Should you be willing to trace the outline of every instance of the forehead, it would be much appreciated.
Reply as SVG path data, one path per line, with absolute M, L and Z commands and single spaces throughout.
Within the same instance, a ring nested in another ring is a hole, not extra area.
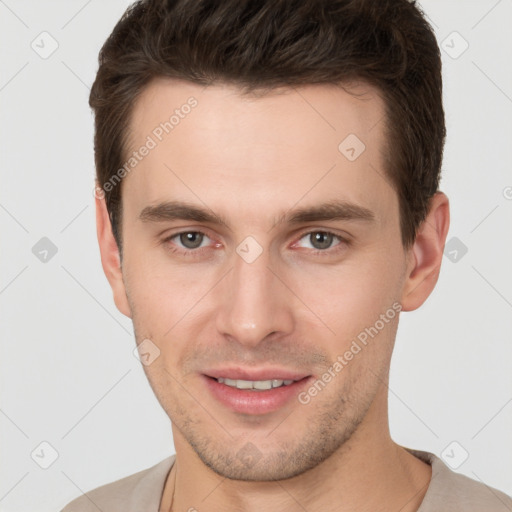
M 228 132 L 227 125 L 244 128 L 243 136 L 252 128 L 258 131 L 258 140 L 272 139 L 280 128 L 288 127 L 289 131 L 285 135 L 291 138 L 300 134 L 310 136 L 315 132 L 336 140 L 349 130 L 364 139 L 384 117 L 384 104 L 377 87 L 359 81 L 348 84 L 311 84 L 298 87 L 284 86 L 265 91 L 259 90 L 244 92 L 237 86 L 224 83 L 202 86 L 185 80 L 156 78 L 146 87 L 138 98 L 133 107 L 130 125 L 130 142 L 135 142 L 133 137 L 144 135 L 140 129 L 155 128 L 174 117 L 171 123 L 176 136 L 178 125 L 191 113 L 195 114 L 187 124 L 194 124 L 194 129 L 224 127 L 223 131 L 215 134 L 219 137 Z M 192 101 L 197 102 L 197 107 L 187 108 Z M 272 122 L 262 129 L 260 122 Z
M 262 208 L 273 214 L 300 202 L 302 207 L 310 203 L 341 198 L 361 205 L 377 212 L 392 208 L 397 197 L 385 177 L 382 154 L 384 145 L 384 104 L 376 88 L 366 84 L 351 84 L 347 90 L 335 85 L 311 85 L 299 87 L 284 87 L 262 94 L 241 94 L 240 88 L 222 83 L 205 87 L 185 81 L 172 79 L 156 79 L 148 86 L 135 103 L 131 116 L 127 157 L 144 146 L 152 146 L 129 172 L 123 184 L 123 204 L 125 194 L 130 194 L 139 211 L 148 205 L 171 199 L 178 199 L 226 208 L 230 205 L 254 220 L 261 217 Z

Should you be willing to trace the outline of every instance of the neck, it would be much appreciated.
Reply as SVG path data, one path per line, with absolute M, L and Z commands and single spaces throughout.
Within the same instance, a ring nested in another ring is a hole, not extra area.
M 231 480 L 221 477 L 204 464 L 178 430 L 173 427 L 174 440 L 176 451 L 176 461 L 173 468 L 175 484 L 172 510 L 193 510 L 258 512 L 278 509 L 284 512 L 331 512 L 362 512 L 380 510 L 416 512 L 422 502 L 431 479 L 431 467 L 392 441 L 389 434 L 386 400 L 374 401 L 364 421 L 347 441 L 327 459 L 312 469 L 292 478 L 278 481 L 262 481 L 252 482 Z M 385 417 L 385 422 L 374 420 Z

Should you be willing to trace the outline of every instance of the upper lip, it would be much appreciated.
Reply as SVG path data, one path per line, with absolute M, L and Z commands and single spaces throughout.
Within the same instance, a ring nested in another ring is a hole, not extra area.
M 251 381 L 274 380 L 300 380 L 310 375 L 304 373 L 286 369 L 274 367 L 262 368 L 257 368 L 227 367 L 225 368 L 208 369 L 203 372 L 207 376 L 215 378 L 225 378 L 235 380 L 247 380 Z

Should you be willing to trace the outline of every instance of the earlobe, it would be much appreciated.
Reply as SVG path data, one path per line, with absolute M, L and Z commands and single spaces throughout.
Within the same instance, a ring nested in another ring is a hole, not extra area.
M 118 246 L 112 232 L 111 222 L 104 197 L 95 197 L 96 211 L 96 220 L 97 234 L 101 257 L 102 267 L 112 289 L 115 304 L 119 311 L 131 319 L 131 311 L 127 298 L 126 291 L 123 279 Z
M 415 242 L 409 251 L 409 263 L 401 301 L 403 311 L 412 311 L 421 306 L 432 292 L 437 282 L 440 271 L 445 243 L 450 223 L 449 200 L 443 192 L 438 192 L 431 198 L 429 212 L 418 230 Z

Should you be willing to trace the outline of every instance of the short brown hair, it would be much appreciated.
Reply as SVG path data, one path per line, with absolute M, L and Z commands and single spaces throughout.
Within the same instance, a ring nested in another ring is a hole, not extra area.
M 385 101 L 386 113 L 384 124 L 386 133 L 385 172 L 398 194 L 402 243 L 406 249 L 414 242 L 418 228 L 428 212 L 430 199 L 438 189 L 446 130 L 442 100 L 441 58 L 435 36 L 421 9 L 411 0 L 140 0 L 128 7 L 99 53 L 99 69 L 88 100 L 95 113 L 95 160 L 98 186 L 107 183 L 125 162 L 127 137 L 133 104 L 151 80 L 157 77 L 173 77 L 204 85 L 221 82 L 237 85 L 242 93 L 285 86 L 362 82 L 376 86 Z M 121 184 L 104 192 L 115 238 L 121 251 Z

